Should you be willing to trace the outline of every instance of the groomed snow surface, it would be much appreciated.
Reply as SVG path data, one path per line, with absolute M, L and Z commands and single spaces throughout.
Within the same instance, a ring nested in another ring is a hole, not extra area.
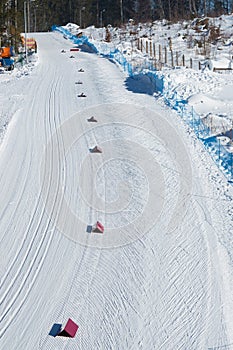
M 191 129 L 184 124 L 178 115 L 153 96 L 133 92 L 127 84 L 127 76 L 113 63 L 97 55 L 80 51 L 70 53 L 71 43 L 58 33 L 36 34 L 39 51 L 38 65 L 26 74 L 1 75 L 0 112 L 8 125 L 0 149 L 0 210 L 1 268 L 0 321 L 0 349 L 7 350 L 62 350 L 85 349 L 116 350 L 151 350 L 156 349 L 176 350 L 233 349 L 233 304 L 232 189 Z M 71 318 L 80 326 L 75 338 L 54 337 L 49 334 L 54 324 L 64 324 Z M 105 227 L 104 234 L 92 233 L 89 229 L 98 219 Z M 97 144 L 104 152 L 99 154 L 89 152 Z M 98 123 L 86 121 L 94 115 Z M 77 97 L 82 91 L 87 97 Z

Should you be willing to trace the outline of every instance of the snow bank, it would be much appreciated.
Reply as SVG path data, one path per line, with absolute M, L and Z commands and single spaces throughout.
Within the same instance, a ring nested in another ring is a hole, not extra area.
M 220 58 L 222 59 L 214 60 L 208 60 L 206 64 L 206 65 L 209 69 L 213 71 L 215 69 L 233 69 L 233 67 L 232 60 L 225 58 Z

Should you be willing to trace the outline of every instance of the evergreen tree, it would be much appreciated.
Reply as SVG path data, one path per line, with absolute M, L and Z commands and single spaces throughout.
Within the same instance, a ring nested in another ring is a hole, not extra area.
M 29 26 L 29 31 L 46 31 L 50 30 L 53 24 L 62 25 L 72 22 L 79 24 L 82 20 L 82 27 L 93 25 L 120 25 L 122 22 L 127 23 L 130 18 L 134 19 L 136 23 L 160 19 L 166 19 L 173 21 L 205 15 L 206 16 L 218 16 L 222 14 L 231 12 L 233 8 L 233 0 L 114 0 L 36 0 L 0 0 L 0 35 L 2 41 L 6 39 L 5 33 L 7 32 L 8 40 L 12 41 L 16 34 L 15 33 L 24 31 L 24 3 L 29 13 L 27 22 Z

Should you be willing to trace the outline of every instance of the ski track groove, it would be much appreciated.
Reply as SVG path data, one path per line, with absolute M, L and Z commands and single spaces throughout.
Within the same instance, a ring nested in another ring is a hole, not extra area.
M 1 311 L 0 320 L 1 322 L 5 318 L 9 311 L 11 311 L 11 315 L 9 319 L 5 324 L 0 333 L 1 338 L 21 308 L 27 297 L 36 280 L 36 278 L 43 264 L 53 237 L 53 234 L 48 235 L 48 231 L 50 224 L 49 218 L 42 236 L 37 238 L 43 220 L 45 216 L 45 211 L 46 203 L 45 203 L 40 217 L 37 223 L 34 235 L 33 234 L 28 246 L 25 238 L 24 243 L 27 249 L 19 266 L 15 263 L 21 258 L 20 253 L 22 253 L 23 245 L 22 246 L 10 267 L 11 268 L 4 277 L 4 282 L 10 274 L 14 265 L 16 265 L 17 270 L 1 299 L 1 305 L 8 295 L 11 301 L 5 306 L 5 311 Z M 50 110 L 52 103 L 54 112 L 55 111 L 56 101 L 55 99 L 57 87 L 59 82 L 57 80 L 49 94 L 49 110 L 48 117 L 50 128 L 48 142 L 51 135 L 52 127 L 51 121 L 50 121 L 52 115 L 56 114 Z M 30 234 L 30 228 L 36 218 L 36 213 L 41 200 L 41 192 L 40 192 L 38 201 L 29 225 L 27 234 L 25 236 L 26 239 Z M 20 295 L 25 295 L 18 304 L 12 313 L 12 307 Z M 26 272 L 23 268 L 26 261 L 30 262 Z M 15 285 L 17 289 L 14 293 L 13 298 L 10 292 Z M 56 116 L 54 116 L 54 124 L 56 130 Z M 22 281 L 18 288 L 17 281 Z M 33 275 L 31 282 L 27 280 Z M 22 293 L 25 286 L 27 292 Z M 35 246 L 35 252 L 31 249 Z M 48 181 L 44 177 L 43 181 Z M 38 262 L 36 265 L 36 259 Z M 36 273 L 33 273 L 34 269 Z M 49 181 L 51 182 L 51 177 Z M 49 190 L 47 196 L 49 195 Z M 45 113 L 46 117 L 47 113 Z

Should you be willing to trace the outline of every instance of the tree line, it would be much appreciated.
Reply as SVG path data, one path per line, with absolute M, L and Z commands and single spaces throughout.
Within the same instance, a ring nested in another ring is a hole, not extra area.
M 64 25 L 71 22 L 81 25 L 81 27 L 86 27 L 90 25 L 103 26 L 110 24 L 114 26 L 120 26 L 128 22 L 129 19 L 133 19 L 135 23 L 166 19 L 173 22 L 183 19 L 189 19 L 197 17 L 210 16 L 218 16 L 224 14 L 232 13 L 233 9 L 233 0 L 114 0 L 16 0 L 0 0 L 0 38 L 2 43 L 7 37 L 11 42 L 19 32 L 24 32 L 26 23 L 27 27 L 27 31 L 46 31 L 50 30 L 53 24 Z

